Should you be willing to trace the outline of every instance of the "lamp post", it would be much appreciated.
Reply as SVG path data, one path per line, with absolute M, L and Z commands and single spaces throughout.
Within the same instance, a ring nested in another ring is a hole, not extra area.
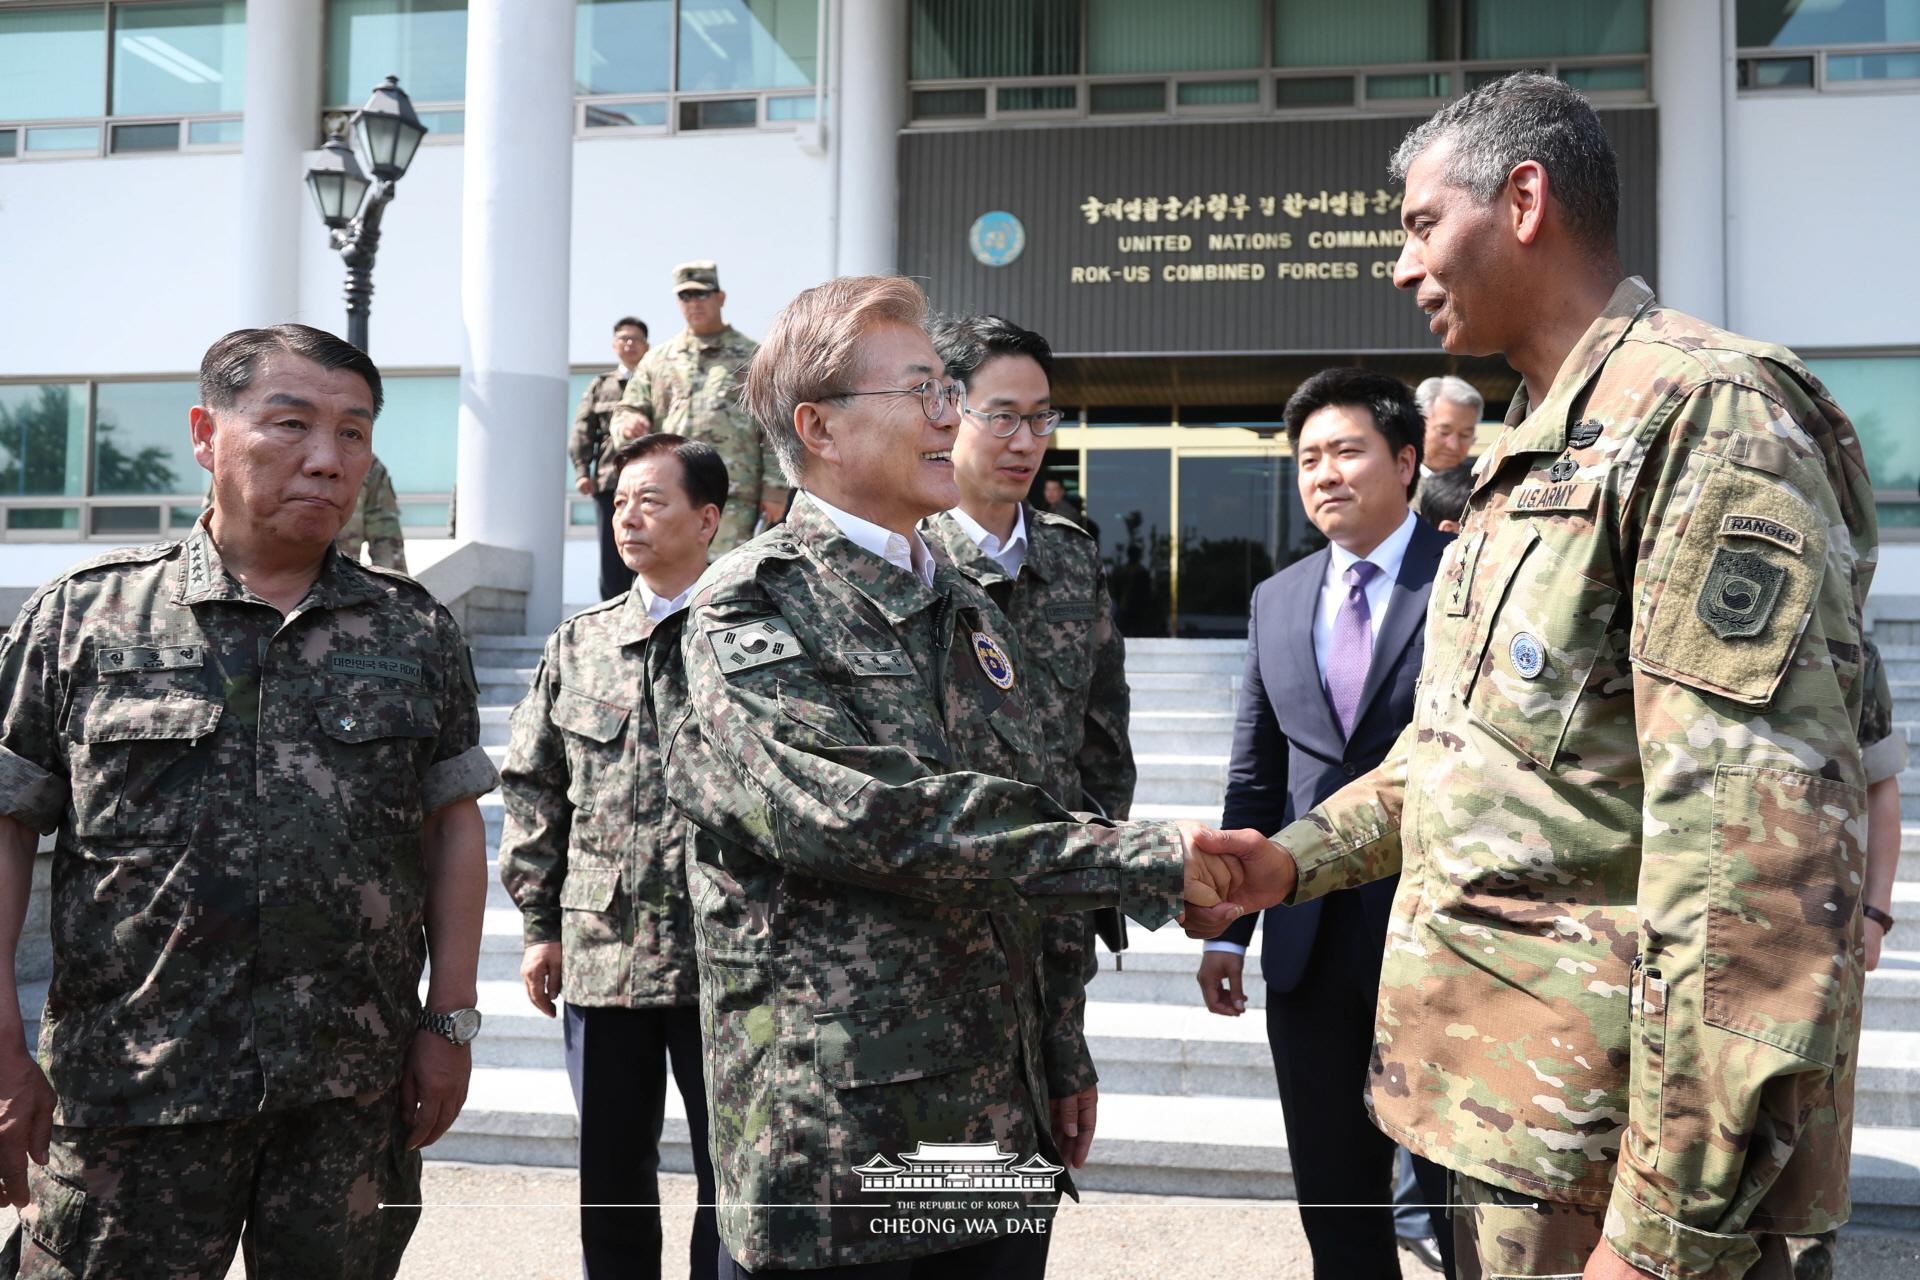
M 347 267 L 348 340 L 363 351 L 367 351 L 373 265 L 379 242 L 381 218 L 427 131 L 395 76 L 389 75 L 383 85 L 376 87 L 366 104 L 328 138 L 318 162 L 308 169 L 305 180 L 329 233 L 329 244 L 340 252 Z M 350 131 L 355 145 L 349 145 L 346 132 Z

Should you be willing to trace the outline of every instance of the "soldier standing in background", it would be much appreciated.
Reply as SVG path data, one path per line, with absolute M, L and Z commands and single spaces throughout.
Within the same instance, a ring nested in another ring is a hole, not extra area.
M 727 474 L 713 447 L 664 432 L 622 443 L 604 467 L 616 484 L 613 517 L 621 554 L 637 576 L 632 591 L 567 619 L 549 640 L 528 694 L 516 708 L 503 779 L 506 819 L 500 851 L 500 877 L 523 914 L 525 945 L 521 971 L 531 1003 L 550 1018 L 563 996 L 566 1064 L 578 1111 L 582 1251 L 587 1280 L 660 1276 L 659 1152 L 668 1061 L 686 1109 L 699 1193 L 690 1249 L 690 1277 L 713 1276 L 717 1255 L 691 912 L 684 861 L 685 822 L 668 807 L 660 772 L 663 739 L 683 710 L 649 696 L 661 662 L 676 662 L 677 629 L 664 632 L 666 649 L 654 641 L 657 627 L 684 608 L 726 504 Z
M 450 615 L 412 580 L 351 562 L 331 547 L 368 467 L 382 380 L 365 353 L 318 329 L 286 325 L 228 333 L 206 352 L 190 426 L 194 455 L 214 476 L 214 505 L 184 539 L 111 552 L 67 573 L 29 600 L 0 649 L 0 949 L 11 957 L 26 904 L 38 832 L 53 832 L 52 973 L 37 1065 L 24 1048 L 12 964 L 0 965 L 0 1194 L 27 1209 L 7 1251 L 23 1277 L 225 1276 L 244 1229 L 250 1273 L 391 1277 L 418 1217 L 420 1148 L 438 1139 L 459 1113 L 467 1091 L 485 885 L 485 832 L 476 801 L 498 778 L 478 738 L 477 698 L 464 637 Z M 418 984 L 432 958 L 424 1009 Z
M 1408 238 L 1395 269 L 1451 355 L 1504 355 L 1523 380 L 1435 583 L 1414 723 L 1384 763 L 1275 836 L 1299 870 L 1294 902 L 1401 871 L 1381 985 L 1369 1102 L 1383 1131 L 1456 1174 L 1459 1274 L 1732 1277 L 1789 1273 L 1785 1236 L 1825 1232 L 1846 1219 L 1852 1086 L 1860 1030 L 1864 772 L 1855 721 L 1864 695 L 1861 615 L 1877 552 L 1876 510 L 1856 431 L 1797 357 L 1659 306 L 1641 280 L 1622 277 L 1616 247 L 1618 180 L 1611 144 L 1590 104 L 1561 81 L 1521 72 L 1472 91 L 1411 132 L 1394 156 Z
M 715 262 L 697 261 L 674 268 L 674 289 L 688 327 L 649 353 L 625 388 L 613 425 L 615 433 L 626 440 L 656 429 L 707 442 L 719 452 L 730 477 L 729 500 L 711 551 L 716 558 L 752 537 L 765 506 L 778 510 L 786 501 L 769 447 L 740 400 L 739 384 L 758 344 L 723 322 L 724 299 Z
M 354 509 L 334 543 L 348 559 L 359 561 L 364 546 L 370 564 L 404 573 L 407 569 L 400 511 L 390 475 L 378 458 L 373 457 Z
M 634 574 L 621 557 L 613 523 L 614 479 L 613 454 L 623 441 L 612 429 L 612 420 L 633 373 L 649 349 L 647 325 L 636 317 L 625 316 L 614 323 L 612 344 L 618 366 L 596 376 L 583 393 L 569 433 L 568 454 L 576 473 L 575 491 L 595 499 L 600 556 L 599 587 L 601 599 L 606 601 L 630 589 Z
M 1046 726 L 1047 790 L 1067 810 L 1092 810 L 1117 821 L 1129 815 L 1136 777 L 1129 737 L 1130 695 L 1125 673 L 1125 645 L 1116 626 L 1096 543 L 1077 522 L 1026 503 L 1052 433 L 1063 415 L 1051 406 L 1051 349 L 1043 337 L 993 315 L 937 320 L 930 335 L 949 375 L 962 381 L 967 397 L 952 453 L 959 505 L 930 518 L 922 529 L 931 546 L 990 595 L 1009 620 L 1030 674 L 1026 693 Z M 1098 1077 L 1084 1035 L 1085 987 L 1099 970 L 1091 915 L 1050 916 L 1043 926 L 1043 1050 L 1055 1142 L 1070 1168 L 1082 1168 L 1095 1134 Z M 1107 907 L 1109 942 L 1124 946 L 1124 919 Z

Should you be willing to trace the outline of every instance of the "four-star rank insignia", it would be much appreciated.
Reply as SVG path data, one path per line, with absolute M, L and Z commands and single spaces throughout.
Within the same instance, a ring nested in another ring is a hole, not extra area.
M 715 658 L 723 672 L 730 675 L 768 664 L 800 657 L 804 652 L 790 624 L 778 616 L 758 619 L 712 630 L 707 633 Z
M 1001 690 L 1012 689 L 1016 678 L 1008 656 L 998 641 L 986 632 L 976 631 L 970 635 L 975 655 L 983 672 L 991 683 Z

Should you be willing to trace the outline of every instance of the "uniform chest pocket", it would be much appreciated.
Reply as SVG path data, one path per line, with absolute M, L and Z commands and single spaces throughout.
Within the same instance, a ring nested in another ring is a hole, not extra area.
M 631 709 L 594 698 L 564 686 L 559 690 L 549 714 L 550 722 L 562 731 L 569 769 L 568 799 L 578 813 L 591 814 L 599 806 L 603 791 L 616 775 L 624 747 L 623 734 L 631 714 Z
M 419 832 L 425 818 L 419 782 L 431 760 L 432 745 L 439 732 L 434 702 L 423 696 L 384 691 L 315 699 L 314 708 L 333 773 L 341 809 L 353 838 Z
M 1503 742 L 1542 767 L 1551 769 L 1570 719 L 1597 661 L 1614 641 L 1613 623 L 1622 594 L 1614 587 L 1588 578 L 1553 550 L 1532 527 L 1506 530 L 1505 546 L 1490 547 L 1480 560 L 1479 573 L 1496 575 L 1481 598 L 1482 623 L 1479 637 L 1469 645 L 1459 678 L 1458 695 L 1476 719 Z
M 188 839 L 204 800 L 205 779 L 213 754 L 212 739 L 224 707 L 210 696 L 177 690 L 148 691 L 102 685 L 83 689 L 74 700 L 68 716 L 68 735 L 72 743 L 72 831 L 81 840 L 143 845 L 178 844 Z

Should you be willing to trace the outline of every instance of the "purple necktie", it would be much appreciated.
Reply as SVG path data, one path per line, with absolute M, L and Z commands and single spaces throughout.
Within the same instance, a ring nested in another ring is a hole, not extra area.
M 1366 595 L 1366 585 L 1380 568 L 1365 560 L 1359 560 L 1347 568 L 1341 577 L 1349 589 L 1335 619 L 1330 650 L 1326 656 L 1328 693 L 1343 735 L 1350 738 L 1357 717 L 1370 666 L 1373 643 L 1370 610 Z

